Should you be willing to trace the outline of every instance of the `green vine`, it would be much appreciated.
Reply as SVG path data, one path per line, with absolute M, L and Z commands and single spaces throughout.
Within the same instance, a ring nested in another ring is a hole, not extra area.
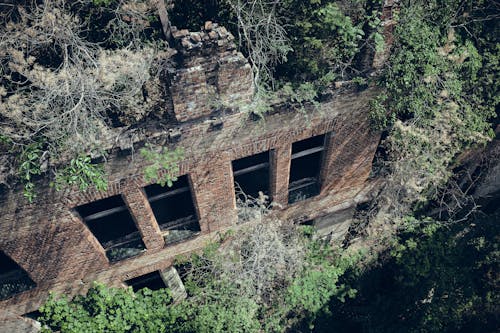
M 84 191 L 93 185 L 99 191 L 103 191 L 107 190 L 107 182 L 104 169 L 102 165 L 92 164 L 90 156 L 80 155 L 70 161 L 69 165 L 56 172 L 55 181 L 51 185 L 58 191 L 67 186 L 71 187 L 71 186 L 77 185 L 80 191 Z
M 35 142 L 24 147 L 21 153 L 20 160 L 18 172 L 20 178 L 24 184 L 23 193 L 24 197 L 30 202 L 31 202 L 36 198 L 35 185 L 33 181 L 34 176 L 40 175 L 42 172 L 40 162 L 41 157 L 43 153 L 42 146 L 41 142 Z
M 153 163 L 144 169 L 144 177 L 146 182 L 154 181 L 162 186 L 168 185 L 166 186 L 170 187 L 174 184 L 172 183 L 177 180 L 177 175 L 179 172 L 179 163 L 184 157 L 184 152 L 182 148 L 177 148 L 172 151 L 167 150 L 167 151 L 156 152 L 151 145 L 146 145 L 146 147 L 141 149 L 140 154 L 148 161 Z

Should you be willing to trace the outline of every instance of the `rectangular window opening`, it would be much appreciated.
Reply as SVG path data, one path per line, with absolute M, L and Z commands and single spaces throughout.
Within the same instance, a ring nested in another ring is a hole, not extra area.
M 188 239 L 197 235 L 200 231 L 200 227 L 193 200 L 187 175 L 179 177 L 174 183 L 172 187 L 163 187 L 158 184 L 153 184 L 145 187 L 144 189 L 147 196 L 155 217 L 161 230 L 166 244 L 173 244 Z
M 237 197 L 240 196 L 240 199 L 244 199 L 245 196 L 249 196 L 254 199 L 259 197 L 259 191 L 266 195 L 269 195 L 269 151 L 232 161 L 232 165 L 234 180 L 236 185 Z
M 6 299 L 10 297 L 33 288 L 37 286 L 34 282 L 22 267 L 20 267 L 17 263 L 4 253 L 0 250 L 0 300 Z
M 324 149 L 325 135 L 320 135 L 299 141 L 292 144 L 292 152 L 290 169 L 289 188 L 289 197 L 288 201 L 290 204 L 299 201 L 318 195 L 320 192 L 320 172 Z
M 35 310 L 24 314 L 23 317 L 25 317 L 34 320 L 38 320 L 38 318 L 42 316 L 42 314 L 39 310 Z
M 268 200 L 261 202 L 260 193 L 266 196 L 269 196 L 270 162 L 270 152 L 266 151 L 261 153 L 253 155 L 232 161 L 232 167 L 235 186 L 236 204 L 240 221 L 245 221 L 251 219 L 256 212 L 254 208 L 259 205 L 266 204 Z
M 150 273 L 125 281 L 127 285 L 132 287 L 132 289 L 136 292 L 144 288 L 148 288 L 151 290 L 158 290 L 167 287 L 159 271 L 155 271 Z
M 132 217 L 122 197 L 117 195 L 80 206 L 75 208 L 89 229 L 103 247 L 110 262 L 114 262 L 135 256 L 146 250 L 140 234 Z

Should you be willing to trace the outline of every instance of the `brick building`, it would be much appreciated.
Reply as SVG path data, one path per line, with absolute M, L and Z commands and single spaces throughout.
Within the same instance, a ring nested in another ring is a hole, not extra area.
M 379 141 L 378 135 L 370 130 L 368 123 L 368 102 L 376 92 L 371 89 L 335 95 L 304 113 L 291 111 L 283 104 L 263 120 L 257 121 L 241 110 L 250 103 L 253 92 L 251 68 L 245 58 L 236 50 L 230 34 L 224 28 L 208 25 L 203 32 L 174 31 L 178 50 L 175 69 L 169 78 L 170 96 L 166 116 L 170 121 L 138 130 L 130 129 L 120 134 L 120 139 L 104 147 L 110 154 L 106 165 L 109 176 L 107 192 L 68 190 L 58 192 L 40 180 L 38 197 L 31 205 L 23 197 L 20 189 L 0 195 L 0 286 L 2 290 L 0 308 L 19 315 L 34 311 L 42 304 L 50 290 L 60 293 L 74 294 L 86 292 L 92 281 L 101 281 L 113 286 L 131 285 L 138 288 L 144 284 L 161 279 L 168 283 L 169 271 L 175 256 L 198 249 L 219 233 L 238 224 L 238 211 L 236 205 L 235 180 L 245 193 L 256 195 L 260 190 L 281 206 L 275 208 L 275 214 L 291 223 L 310 221 L 340 238 L 347 230 L 349 217 L 356 203 L 363 201 L 371 185 L 369 178 L 373 157 Z M 183 147 L 186 156 L 180 165 L 179 180 L 170 188 L 144 182 L 143 171 L 148 162 L 135 152 L 147 141 L 170 148 Z

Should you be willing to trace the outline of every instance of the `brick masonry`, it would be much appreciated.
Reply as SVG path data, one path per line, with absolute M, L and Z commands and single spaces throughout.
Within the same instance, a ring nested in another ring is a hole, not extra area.
M 209 115 L 216 109 L 226 105 L 233 105 L 249 103 L 254 93 L 251 67 L 242 54 L 236 50 L 233 36 L 223 27 L 219 27 L 215 24 L 205 24 L 204 30 L 197 32 L 190 32 L 186 30 L 175 30 L 173 34 L 182 60 L 177 62 L 177 67 L 171 79 L 171 92 L 176 120 L 185 121 Z
M 177 142 L 168 144 L 168 148 L 183 147 L 186 158 L 181 162 L 179 176 L 187 173 L 201 229 L 199 236 L 177 244 L 165 246 L 159 228 L 143 190 L 149 184 L 143 179 L 142 172 L 147 163 L 139 154 L 111 154 L 108 161 L 109 187 L 104 193 L 91 190 L 83 193 L 71 188 L 58 193 L 41 179 L 37 199 L 31 204 L 26 202 L 20 189 L 14 190 L 0 198 L 0 248 L 28 273 L 38 287 L 0 302 L 0 307 L 18 315 L 35 310 L 46 300 L 49 290 L 72 295 L 85 292 L 95 280 L 119 287 L 124 281 L 154 271 L 168 269 L 176 256 L 200 249 L 208 240 L 216 238 L 218 233 L 235 226 L 237 218 L 231 160 L 271 150 L 270 185 L 271 197 L 282 206 L 274 212 L 277 216 L 294 223 L 316 218 L 354 205 L 362 198 L 370 184 L 367 180 L 380 135 L 369 130 L 368 117 L 368 102 L 377 92 L 371 89 L 360 92 L 343 93 L 309 110 L 306 114 L 284 110 L 268 116 L 264 121 L 252 121 L 246 113 L 233 112 L 220 116 L 223 127 L 215 131 L 204 117 L 213 112 L 206 102 L 212 88 L 227 103 L 246 103 L 253 93 L 248 63 L 242 62 L 241 56 L 225 44 L 229 37 L 222 32 L 226 42 L 217 44 L 213 31 L 221 38 L 221 28 L 209 27 L 205 31 L 197 36 L 185 31 L 174 33 L 186 55 L 185 62 L 177 70 L 173 80 L 172 93 L 178 129 L 182 135 Z M 76 206 L 115 195 L 121 195 L 130 211 L 146 246 L 146 251 L 138 256 L 114 263 L 109 262 L 102 247 L 74 210 Z M 291 205 L 287 205 L 291 147 L 293 142 L 328 132 L 321 174 L 321 193 L 317 196 Z M 211 59 L 204 46 L 195 46 L 206 39 L 224 51 L 211 47 L 216 59 Z M 158 132 L 153 135 L 167 142 L 168 133 Z

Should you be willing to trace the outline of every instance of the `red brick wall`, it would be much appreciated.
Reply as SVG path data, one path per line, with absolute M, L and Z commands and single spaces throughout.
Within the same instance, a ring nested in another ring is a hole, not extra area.
M 1 302 L 0 306 L 16 313 L 24 313 L 36 309 L 46 297 L 49 290 L 73 294 L 85 291 L 95 279 L 118 287 L 125 280 L 156 270 L 168 267 L 176 255 L 189 252 L 199 248 L 210 238 L 216 237 L 217 231 L 233 226 L 237 218 L 235 203 L 231 161 L 271 149 L 271 196 L 284 207 L 275 214 L 291 221 L 311 219 L 342 207 L 353 205 L 364 187 L 379 138 L 377 134 L 371 132 L 367 123 L 368 100 L 374 95 L 374 91 L 342 95 L 321 105 L 318 110 L 310 110 L 307 120 L 301 113 L 285 112 L 267 117 L 264 123 L 247 120 L 245 115 L 235 114 L 224 117 L 224 128 L 217 131 L 210 130 L 209 124 L 202 122 L 188 122 L 181 125 L 182 135 L 180 141 L 171 147 L 184 147 L 186 156 L 180 167 L 180 175 L 188 173 L 201 228 L 200 236 L 172 246 L 165 246 L 153 214 L 143 192 L 143 187 L 147 185 L 142 176 L 142 171 L 147 162 L 138 154 L 126 156 L 112 155 L 108 161 L 109 187 L 106 192 L 68 190 L 57 192 L 42 183 L 37 186 L 42 189 L 33 204 L 27 204 L 20 191 L 13 191 L 0 202 L 0 248 L 28 272 L 38 287 Z M 134 218 L 148 250 L 136 257 L 109 264 L 102 247 L 73 210 L 75 206 L 118 194 L 122 195 Z M 291 146 L 293 142 L 324 133 L 329 133 L 322 170 L 322 190 L 319 196 L 291 205 L 287 205 L 288 180 Z
M 215 24 L 209 24 L 200 32 L 190 32 L 186 30 L 174 31 L 174 35 L 179 51 L 179 61 L 171 80 L 171 92 L 175 116 L 178 121 L 186 121 L 210 115 L 220 107 L 231 105 L 233 107 L 247 104 L 251 101 L 254 91 L 252 69 L 242 54 L 236 51 L 236 47 L 233 41 L 234 37 L 223 27 L 219 27 Z

